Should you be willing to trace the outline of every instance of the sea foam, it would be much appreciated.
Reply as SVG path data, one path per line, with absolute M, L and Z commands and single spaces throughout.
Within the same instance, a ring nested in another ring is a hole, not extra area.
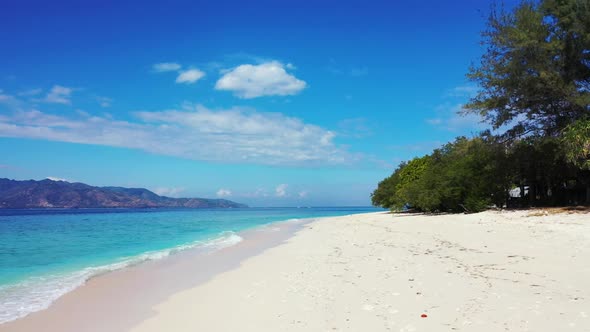
M 147 252 L 131 257 L 125 257 L 114 263 L 105 265 L 88 267 L 71 273 L 32 277 L 17 283 L 0 286 L 0 324 L 21 318 L 31 313 L 46 309 L 61 296 L 85 284 L 91 278 L 112 271 L 135 265 L 145 261 L 161 259 L 182 251 L 195 248 L 210 252 L 229 247 L 241 242 L 243 238 L 231 231 L 221 232 L 218 237 L 203 241 L 197 241 L 167 249 Z

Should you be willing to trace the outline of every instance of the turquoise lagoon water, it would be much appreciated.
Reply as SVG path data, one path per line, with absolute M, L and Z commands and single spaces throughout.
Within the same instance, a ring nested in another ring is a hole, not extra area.
M 382 211 L 371 207 L 361 208 L 264 208 L 200 210 L 192 209 L 175 210 L 145 209 L 0 210 L 0 323 L 16 319 L 49 306 L 55 299 L 81 285 L 92 276 L 128 266 L 142 261 L 162 258 L 179 251 L 190 248 L 201 247 L 213 250 L 238 243 L 241 239 L 237 233 L 243 230 L 286 220 L 344 215 L 358 213 Z

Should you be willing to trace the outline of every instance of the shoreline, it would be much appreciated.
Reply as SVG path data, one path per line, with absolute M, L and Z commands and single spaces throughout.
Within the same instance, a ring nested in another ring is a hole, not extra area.
M 125 320 L 116 322 L 108 326 L 108 331 L 126 331 L 132 326 L 150 316 L 150 307 L 156 304 L 169 295 L 205 282 L 216 275 L 237 267 L 244 260 L 282 243 L 292 236 L 306 224 L 319 219 L 332 217 L 290 219 L 253 227 L 236 233 L 242 240 L 232 245 L 211 250 L 205 247 L 195 247 L 179 251 L 159 259 L 150 259 L 92 276 L 81 285 L 64 294 L 51 303 L 48 308 L 30 313 L 23 317 L 0 324 L 0 331 L 37 331 L 51 325 L 51 330 L 65 331 L 104 331 L 104 321 L 124 310 L 128 316 Z M 122 297 L 126 304 L 112 307 L 113 302 Z M 85 323 L 89 321 L 103 321 L 102 325 L 95 327 Z M 75 319 L 62 319 L 75 313 Z
M 50 287 L 38 289 L 40 285 L 38 281 L 35 289 L 29 292 L 38 296 L 36 310 L 28 311 L 22 316 L 5 321 L 0 320 L 0 325 L 16 320 L 21 319 L 29 315 L 39 311 L 45 310 L 61 297 L 83 286 L 92 279 L 117 271 L 135 267 L 150 262 L 168 258 L 171 256 L 188 252 L 195 255 L 202 255 L 234 245 L 240 242 L 243 238 L 239 236 L 240 232 L 226 231 L 208 239 L 194 241 L 190 243 L 179 245 L 164 249 L 148 251 L 132 256 L 123 257 L 114 261 L 100 265 L 89 266 L 84 268 L 59 274 L 52 274 L 36 278 L 40 279 L 43 278 Z M 9 286 L 13 291 L 19 287 L 30 287 L 31 280 L 25 280 Z M 48 298 L 46 293 L 40 294 L 41 291 L 49 292 L 53 295 L 52 299 Z M 257 226 L 253 228 L 264 227 L 265 226 Z M 64 280 L 68 281 L 64 285 Z
M 200 286 L 174 294 L 166 301 L 152 308 L 157 314 L 133 328 L 131 332 L 184 331 L 405 331 L 466 331 L 493 332 L 502 330 L 519 331 L 590 331 L 589 305 L 590 255 L 590 214 L 537 214 L 535 210 L 493 212 L 463 215 L 401 215 L 389 214 L 355 215 L 328 220 L 318 220 L 306 226 L 287 242 L 246 260 L 238 268 L 221 274 Z
M 465 215 L 404 215 L 381 212 L 319 218 L 272 224 L 264 231 L 249 230 L 242 242 L 207 255 L 174 255 L 168 258 L 109 273 L 91 280 L 84 286 L 64 296 L 48 309 L 0 326 L 0 331 L 125 331 L 142 332 L 203 330 L 208 331 L 405 331 L 590 331 L 589 289 L 590 270 L 590 213 L 556 214 L 527 210 L 523 211 L 494 211 Z

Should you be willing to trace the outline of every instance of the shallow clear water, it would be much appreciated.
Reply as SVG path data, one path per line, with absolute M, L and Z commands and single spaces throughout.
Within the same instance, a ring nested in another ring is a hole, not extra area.
M 214 249 L 235 244 L 242 239 L 235 233 L 250 228 L 284 220 L 332 216 L 379 211 L 373 208 L 262 208 L 199 210 L 123 209 L 0 210 L 0 323 L 21 317 L 31 312 L 43 309 L 60 296 L 80 285 L 92 276 L 145 260 L 162 258 L 176 251 L 201 246 Z

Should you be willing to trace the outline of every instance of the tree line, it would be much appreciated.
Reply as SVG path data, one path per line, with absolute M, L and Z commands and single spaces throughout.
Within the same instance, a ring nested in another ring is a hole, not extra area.
M 489 129 L 472 138 L 460 137 L 425 156 L 401 163 L 392 175 L 381 181 L 371 197 L 374 205 L 397 210 L 408 208 L 424 211 L 478 212 L 491 207 L 558 206 L 590 203 L 590 0 L 542 0 L 538 1 L 523 1 L 511 11 L 496 6 L 492 8 L 482 42 L 487 47 L 479 63 L 470 68 L 466 77 L 479 86 L 479 92 L 464 107 L 463 113 L 479 115 L 490 125 Z

